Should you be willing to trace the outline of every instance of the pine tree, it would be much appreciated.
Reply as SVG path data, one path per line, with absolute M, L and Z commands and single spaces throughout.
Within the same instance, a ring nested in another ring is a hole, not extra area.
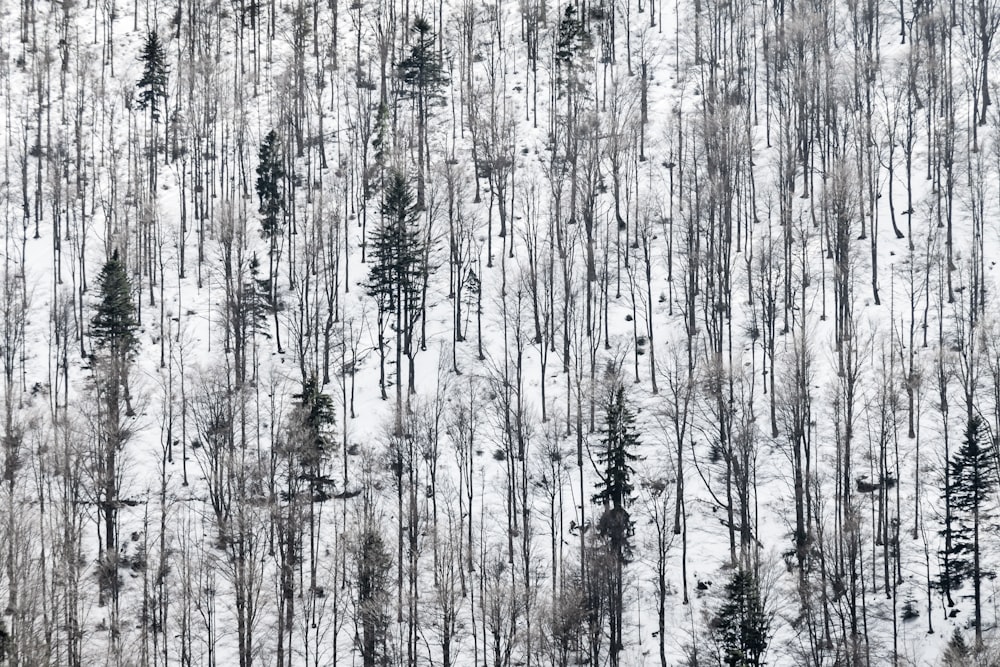
M 942 667 L 964 667 L 968 664 L 971 652 L 960 629 L 956 627 L 942 656 Z
M 248 265 L 249 276 L 244 282 L 241 294 L 243 298 L 241 317 L 241 331 L 250 334 L 258 335 L 266 338 L 270 337 L 266 320 L 270 305 L 271 278 L 267 277 L 261 277 L 261 263 L 255 251 L 252 255 Z
M 370 519 L 360 535 L 355 553 L 356 576 L 355 581 L 357 616 L 359 631 L 358 641 L 364 667 L 379 667 L 391 664 L 385 646 L 390 624 L 388 587 L 390 583 L 392 558 L 376 526 Z
M 620 550 L 626 561 L 631 555 L 630 537 L 633 531 L 633 525 L 627 510 L 634 499 L 633 495 L 634 487 L 631 481 L 634 471 L 630 464 L 639 458 L 632 452 L 640 444 L 634 428 L 634 418 L 626 402 L 624 388 L 619 382 L 612 391 L 606 414 L 606 432 L 602 442 L 603 447 L 598 456 L 598 462 L 604 465 L 605 471 L 597 485 L 599 492 L 593 496 L 593 501 L 604 505 L 606 509 L 598 525 L 599 532 L 611 541 L 613 547 Z
M 118 556 L 117 541 L 119 496 L 121 476 L 119 455 L 128 439 L 122 418 L 123 408 L 125 416 L 132 415 L 128 387 L 129 371 L 138 343 L 135 333 L 138 327 L 131 297 L 131 286 L 123 263 L 116 249 L 98 274 L 97 283 L 101 296 L 91 323 L 91 336 L 96 348 L 92 365 L 95 375 L 94 387 L 97 397 L 97 451 L 95 471 L 98 482 L 98 513 L 103 522 L 103 544 L 99 571 L 101 597 L 108 590 L 116 601 L 120 582 L 117 571 Z
M 577 10 L 573 3 L 567 5 L 562 19 L 559 25 L 555 55 L 558 62 L 571 67 L 576 55 L 590 49 L 593 44 L 592 37 L 582 22 L 577 16 Z
M 971 417 L 967 423 L 963 444 L 948 463 L 950 475 L 949 488 L 953 510 L 950 523 L 945 526 L 945 531 L 951 531 L 951 547 L 948 571 L 942 572 L 942 585 L 954 590 L 960 587 L 968 578 L 972 580 L 974 591 L 974 620 L 977 648 L 982 645 L 981 591 L 983 578 L 995 576 L 992 571 L 983 568 L 981 560 L 981 530 L 983 523 L 989 519 L 986 502 L 996 486 L 996 455 L 992 436 L 985 421 L 977 414 Z
M 420 314 L 421 281 L 426 275 L 424 242 L 417 224 L 417 211 L 412 190 L 404 175 L 396 171 L 389 176 L 383 196 L 381 224 L 373 232 L 371 246 L 372 265 L 369 271 L 367 286 L 368 294 L 375 298 L 378 314 L 380 369 L 380 384 L 383 399 L 387 398 L 385 387 L 385 335 L 389 314 L 395 315 L 397 375 L 400 371 L 402 353 L 412 356 L 414 351 L 412 345 L 413 331 Z M 401 386 L 397 377 L 397 402 L 401 404 Z M 413 377 L 410 373 L 410 389 L 413 390 Z
M 269 307 L 274 316 L 275 339 L 278 352 L 282 351 L 279 332 L 278 311 L 277 279 L 279 258 L 278 243 L 282 233 L 282 213 L 285 207 L 281 181 L 287 176 L 284 170 L 278 137 L 275 131 L 271 130 L 265 137 L 259 149 L 255 188 L 260 201 L 258 212 L 262 215 L 261 235 L 269 242 L 268 258 L 269 266 L 267 282 Z
M 634 418 L 626 403 L 624 387 L 619 381 L 612 389 L 606 415 L 606 430 L 602 449 L 598 455 L 598 460 L 605 468 L 598 485 L 598 493 L 593 496 L 593 502 L 604 504 L 604 510 L 597 524 L 598 534 L 606 540 L 614 566 L 609 578 L 609 604 L 610 655 L 612 667 L 619 665 L 619 654 L 623 649 L 623 568 L 632 558 L 631 538 L 634 532 L 634 524 L 627 509 L 634 499 L 631 479 L 634 472 L 630 464 L 639 458 L 632 451 L 640 444 L 634 429 Z
M 153 30 L 147 34 L 139 60 L 144 63 L 143 74 L 136 86 L 140 89 L 139 100 L 139 107 L 144 110 L 149 108 L 152 121 L 159 122 L 160 112 L 158 100 L 165 100 L 167 96 L 167 90 L 169 70 L 166 64 L 167 61 L 165 51 L 158 37 L 157 31 Z
M 280 216 L 284 208 L 284 201 L 281 190 L 281 185 L 285 175 L 278 138 L 275 131 L 271 129 L 265 137 L 260 147 L 258 156 L 259 162 L 256 171 L 256 191 L 260 201 L 259 212 L 262 216 L 262 235 L 269 240 L 273 240 L 281 231 L 281 221 Z
M 760 667 L 765 664 L 764 660 L 770 637 L 771 621 L 772 614 L 767 611 L 757 578 L 753 572 L 740 568 L 725 587 L 726 599 L 716 614 L 713 625 L 714 633 L 722 650 L 722 662 L 729 667 Z
M 138 345 L 135 333 L 138 327 L 131 295 L 131 286 L 124 265 L 120 260 L 117 248 L 113 253 L 111 259 L 106 262 L 97 278 L 97 282 L 101 297 L 96 308 L 96 313 L 91 321 L 91 336 L 97 348 L 107 352 L 110 357 L 120 363 L 130 360 Z
M 424 17 L 417 17 L 410 28 L 415 37 L 415 40 L 408 57 L 399 63 L 401 78 L 405 84 L 424 94 L 433 94 L 447 82 L 440 55 L 435 45 L 436 37 L 429 22 Z
M 332 398 L 323 391 L 315 375 L 312 375 L 305 381 L 301 392 L 292 396 L 301 402 L 298 408 L 300 421 L 305 433 L 306 441 L 304 445 L 300 462 L 303 466 L 311 469 L 315 468 L 326 455 L 329 437 L 329 430 L 336 422 L 336 415 Z
M 425 169 L 429 167 L 429 152 L 427 146 L 427 122 L 431 104 L 438 98 L 441 89 L 447 81 L 440 54 L 436 46 L 436 36 L 427 20 L 419 16 L 413 23 L 411 30 L 416 37 L 409 56 L 399 63 L 398 67 L 402 81 L 410 90 L 416 102 L 417 108 L 418 132 L 417 209 L 424 209 Z

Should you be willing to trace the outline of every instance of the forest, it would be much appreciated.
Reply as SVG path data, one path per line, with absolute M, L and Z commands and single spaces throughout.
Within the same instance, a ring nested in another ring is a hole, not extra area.
M 3 0 L 0 4 L 0 365 L 0 666 L 141 667 L 570 667 L 1000 667 L 1000 324 L 996 261 L 1000 248 L 1000 111 L 994 103 L 1000 0 Z

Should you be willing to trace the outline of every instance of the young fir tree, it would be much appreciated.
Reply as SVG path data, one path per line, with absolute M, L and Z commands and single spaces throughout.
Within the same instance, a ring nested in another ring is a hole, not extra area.
M 131 296 L 131 287 L 124 265 L 116 249 L 98 275 L 97 281 L 100 297 L 91 324 L 90 334 L 96 348 L 92 360 L 97 398 L 97 455 L 95 459 L 95 473 L 98 485 L 98 508 L 99 520 L 103 519 L 103 546 L 99 571 L 102 595 L 109 590 L 116 601 L 118 591 L 117 556 L 117 510 L 120 504 L 120 467 L 119 455 L 125 444 L 127 437 L 122 418 L 123 409 L 126 416 L 133 414 L 129 404 L 128 375 L 138 343 L 136 332 L 138 325 Z
M 950 523 L 944 527 L 946 531 L 951 531 L 950 570 L 942 573 L 942 585 L 954 590 L 958 588 L 968 579 L 972 580 L 974 592 L 974 624 L 976 631 L 976 647 L 982 647 L 982 579 L 994 576 L 992 571 L 983 567 L 981 556 L 981 536 L 983 524 L 990 519 L 986 503 L 987 499 L 996 487 L 996 456 L 992 436 L 985 421 L 978 415 L 974 415 L 968 420 L 962 445 L 948 463 L 950 475 L 949 488 L 953 510 Z
M 598 453 L 598 461 L 605 467 L 598 485 L 598 493 L 593 496 L 593 502 L 602 504 L 604 508 L 597 525 L 598 534 L 606 540 L 609 554 L 614 565 L 608 584 L 609 610 L 608 619 L 610 639 L 610 657 L 612 667 L 618 667 L 620 653 L 623 649 L 623 569 L 632 557 L 631 538 L 634 532 L 634 524 L 627 509 L 634 500 L 632 478 L 634 471 L 630 464 L 639 458 L 633 453 L 639 442 L 634 426 L 634 418 L 626 402 L 624 387 L 618 382 L 612 390 L 607 408 L 606 429 L 602 450 Z
M 138 344 L 136 332 L 139 327 L 131 294 L 131 285 L 124 266 L 116 249 L 99 274 L 97 280 L 100 298 L 96 306 L 96 312 L 91 321 L 90 335 L 96 350 L 92 358 L 94 368 L 100 378 L 108 406 L 107 414 L 111 420 L 110 428 L 116 430 L 119 406 L 124 403 L 127 417 L 132 414 L 128 383 L 128 375 Z
M 247 274 L 241 274 L 239 282 L 228 296 L 226 305 L 228 312 L 230 332 L 235 364 L 235 374 L 237 385 L 242 386 L 247 380 L 247 370 L 249 366 L 252 370 L 251 379 L 256 379 L 256 365 L 248 355 L 253 355 L 255 350 L 254 339 L 258 336 L 269 340 L 270 335 L 267 319 L 272 308 L 269 290 L 271 282 L 269 278 L 261 276 L 261 262 L 255 252 L 247 263 Z
M 969 663 L 971 652 L 960 629 L 955 627 L 952 636 L 942 655 L 942 667 L 966 667 Z
M 390 147 L 390 139 L 391 135 L 390 122 L 390 115 L 388 106 L 384 104 L 380 104 L 377 110 L 375 128 L 371 144 L 374 151 L 374 158 L 379 168 L 380 175 L 383 168 L 387 160 Z
M 266 277 L 261 277 L 261 263 L 255 251 L 248 263 L 248 277 L 244 282 L 242 290 L 243 304 L 244 309 L 242 315 L 245 319 L 243 326 L 243 331 L 249 334 L 258 335 L 269 338 L 268 328 L 266 320 L 269 309 L 270 289 L 271 280 Z
M 582 21 L 577 15 L 577 8 L 572 3 L 567 5 L 565 11 L 558 28 L 555 57 L 558 62 L 564 65 L 572 66 L 575 56 L 590 49 L 593 44 L 592 37 Z
M 323 391 L 315 375 L 311 375 L 304 383 L 302 391 L 292 396 L 300 401 L 298 408 L 299 419 L 304 432 L 305 441 L 303 445 L 300 460 L 301 465 L 315 473 L 319 464 L 327 455 L 330 428 L 336 424 L 335 409 L 332 398 Z
M 392 557 L 373 520 L 369 517 L 359 536 L 355 551 L 355 591 L 356 617 L 359 628 L 357 639 L 364 667 L 384 667 L 391 664 L 386 645 L 391 619 L 389 614 L 390 596 L 389 591 L 392 567 Z
M 430 23 L 422 17 L 418 17 L 413 23 L 411 30 L 415 38 L 409 55 L 399 63 L 398 68 L 403 83 L 409 88 L 417 106 L 418 136 L 417 204 L 418 209 L 424 209 L 424 174 L 429 162 L 429 153 L 427 145 L 427 123 L 430 107 L 447 81 L 440 54 L 436 46 L 436 35 L 433 31 Z
M 97 278 L 100 300 L 96 307 L 96 312 L 91 321 L 91 337 L 98 349 L 103 351 L 111 358 L 122 364 L 130 360 L 138 344 L 135 334 L 138 326 L 131 294 L 131 285 L 124 265 L 116 248 L 109 260 L 105 263 Z
M 285 206 L 282 182 L 286 175 L 278 138 L 275 131 L 271 130 L 265 137 L 259 149 L 255 188 L 260 201 L 258 212 L 261 216 L 261 234 L 268 242 L 269 271 L 266 284 L 269 306 L 274 316 L 275 338 L 278 351 L 282 352 L 278 326 L 277 278 L 279 255 L 279 242 L 283 231 L 282 216 Z
M 608 539 L 618 555 L 627 561 L 631 555 L 630 539 L 633 533 L 633 525 L 628 512 L 628 506 L 632 503 L 634 487 L 631 481 L 634 471 L 630 464 L 639 458 L 633 453 L 639 443 L 634 424 L 634 417 L 626 402 L 624 387 L 619 383 L 612 391 L 606 414 L 606 430 L 598 460 L 605 469 L 597 486 L 599 490 L 593 497 L 593 501 L 603 505 L 605 510 L 598 524 L 599 533 Z
M 147 34 L 139 60 L 144 63 L 143 74 L 136 86 L 140 89 L 139 100 L 139 105 L 142 110 L 149 109 L 151 121 L 158 124 L 160 117 L 160 108 L 158 104 L 160 100 L 166 101 L 169 70 L 165 51 L 158 37 L 157 31 L 153 30 Z
M 404 175 L 394 171 L 388 178 L 383 195 L 381 224 L 374 230 L 371 243 L 371 265 L 367 286 L 368 295 L 375 297 L 378 315 L 378 346 L 380 357 L 380 386 L 383 399 L 387 398 L 385 386 L 386 331 L 391 313 L 395 316 L 397 378 L 397 408 L 401 406 L 401 385 L 399 377 L 403 354 L 412 355 L 413 332 L 421 311 L 421 281 L 424 275 L 424 263 L 425 251 L 423 238 L 417 224 L 417 211 L 412 190 Z M 412 391 L 414 378 L 410 373 L 410 387 Z
M 716 614 L 713 625 L 713 630 L 722 652 L 722 662 L 729 667 L 760 667 L 765 664 L 765 656 L 770 637 L 771 613 L 767 611 L 757 578 L 752 571 L 741 569 L 734 573 L 725 589 L 726 599 Z
M 391 148 L 391 140 L 390 113 L 387 105 L 380 104 L 377 111 L 371 146 L 373 150 L 374 165 L 366 170 L 363 185 L 365 202 L 371 200 L 382 187 L 386 164 Z M 365 248 L 363 247 L 362 261 L 364 261 L 364 254 Z
M 593 46 L 593 38 L 584 23 L 577 15 L 577 10 L 572 2 L 566 8 L 558 27 L 555 57 L 557 70 L 556 79 L 560 98 L 566 98 L 566 112 L 569 117 L 567 131 L 573 128 L 573 116 L 574 100 L 581 95 L 586 95 L 586 85 L 581 76 L 586 67 L 586 56 Z
M 447 77 L 442 64 L 440 53 L 436 46 L 436 36 L 429 22 L 424 17 L 419 17 L 414 20 L 411 30 L 415 38 L 409 56 L 399 63 L 400 74 L 404 83 L 414 89 L 417 94 L 430 97 L 438 93 L 439 89 L 447 82 Z
M 282 193 L 282 181 L 285 175 L 278 138 L 275 131 L 271 129 L 265 137 L 259 149 L 256 185 L 256 191 L 260 201 L 259 212 L 262 216 L 262 235 L 271 242 L 281 231 L 281 214 L 284 209 L 284 199 Z

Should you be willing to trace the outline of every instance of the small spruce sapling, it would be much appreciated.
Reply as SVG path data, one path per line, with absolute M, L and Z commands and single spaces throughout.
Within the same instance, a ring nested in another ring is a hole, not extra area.
M 765 664 L 766 651 L 770 640 L 772 613 L 767 610 L 758 579 L 752 571 L 740 568 L 725 587 L 726 599 L 720 607 L 713 622 L 713 631 L 722 653 L 722 663 L 730 667 L 760 667 Z

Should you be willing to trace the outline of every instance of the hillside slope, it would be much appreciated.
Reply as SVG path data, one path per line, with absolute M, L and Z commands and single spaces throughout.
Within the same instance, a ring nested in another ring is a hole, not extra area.
M 1000 0 L 857 2 L 441 0 L 92 2 L 23 0 L 0 10 L 0 96 L 3 106 L 3 440 L 0 660 L 19 665 L 715 665 L 990 665 L 995 645 L 1000 349 L 994 298 L 1000 163 L 992 63 Z

